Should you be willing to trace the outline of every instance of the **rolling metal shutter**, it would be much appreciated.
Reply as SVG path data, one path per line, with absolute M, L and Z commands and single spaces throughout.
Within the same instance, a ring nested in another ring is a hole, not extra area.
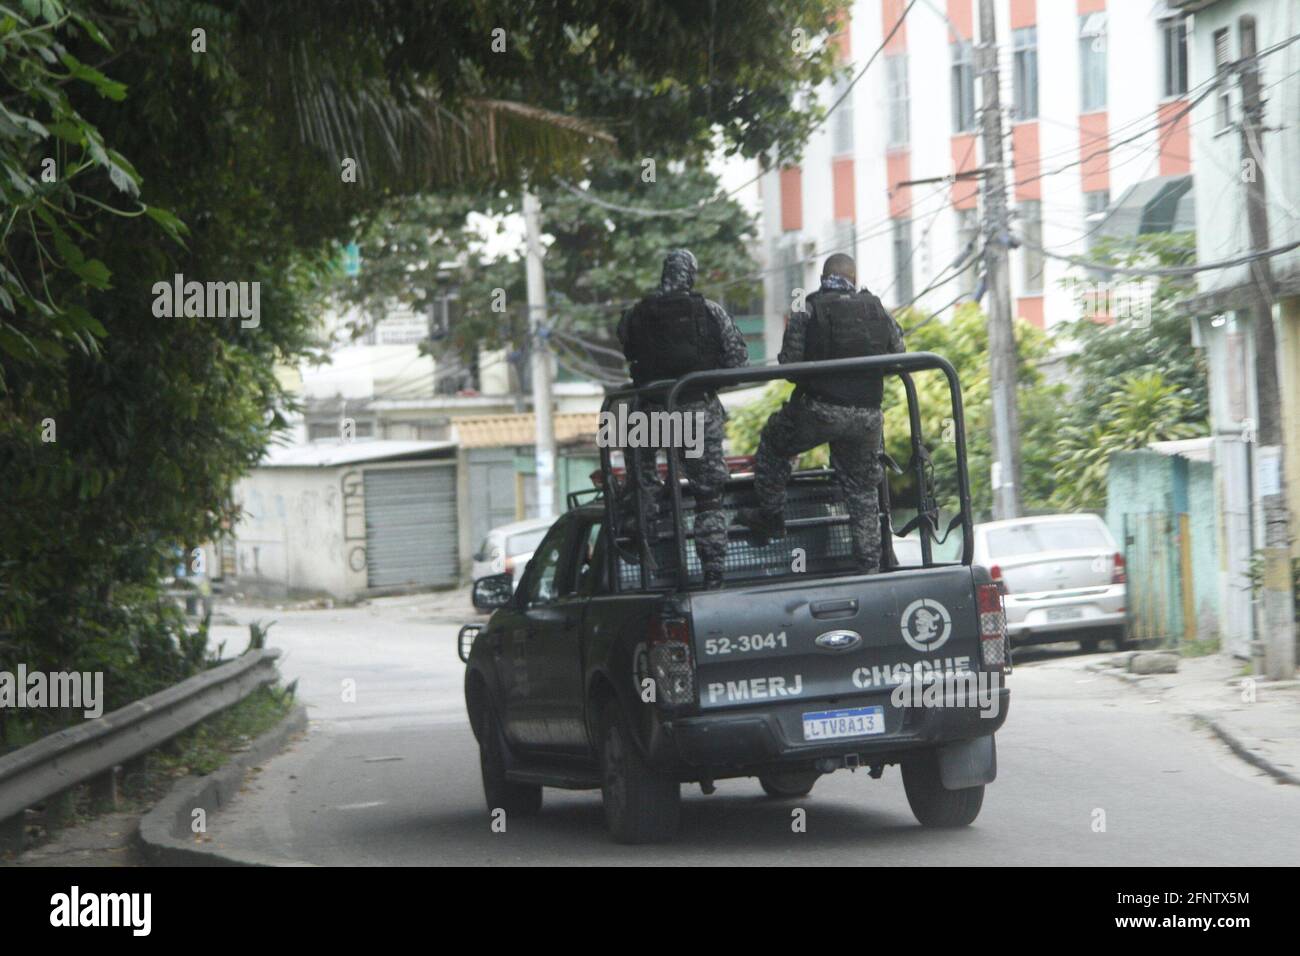
M 455 586 L 458 580 L 455 468 L 450 466 L 370 469 L 364 472 L 368 581 L 369 587 L 416 586 Z

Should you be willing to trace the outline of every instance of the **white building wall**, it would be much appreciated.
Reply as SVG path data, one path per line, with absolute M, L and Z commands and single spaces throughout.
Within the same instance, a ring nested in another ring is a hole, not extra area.
M 1197 199 L 1197 259 L 1202 263 L 1233 258 L 1251 251 L 1240 128 L 1241 100 L 1237 75 L 1232 72 L 1222 86 L 1211 87 L 1216 76 L 1214 33 L 1227 28 L 1230 60 L 1241 56 L 1239 17 L 1254 15 L 1265 124 L 1261 145 L 1268 199 L 1270 245 L 1277 246 L 1300 240 L 1300 95 L 1300 42 L 1270 53 L 1266 52 L 1300 32 L 1300 4 L 1283 0 L 1221 0 L 1195 12 L 1190 42 L 1189 82 L 1193 96 L 1202 88 L 1212 91 L 1192 109 L 1193 161 Z M 1251 507 L 1257 462 L 1249 424 L 1258 419 L 1252 320 L 1249 310 L 1231 308 L 1195 319 L 1209 368 L 1216 490 L 1219 515 L 1220 592 L 1223 649 L 1247 657 L 1256 630 L 1248 574 L 1252 552 L 1263 544 L 1262 514 Z M 1276 308 L 1279 368 L 1284 394 L 1292 394 L 1300 375 L 1299 350 L 1292 344 L 1298 311 L 1292 300 Z M 1225 292 L 1249 282 L 1248 265 L 1199 272 L 1196 279 L 1199 292 Z M 1288 429 L 1288 483 L 1296 487 L 1300 461 L 1294 449 L 1298 415 L 1284 397 L 1284 423 Z M 1294 282 L 1300 267 L 1300 249 L 1272 257 L 1273 277 Z M 1230 127 L 1219 128 L 1219 91 L 1228 94 Z M 1293 514 L 1299 493 L 1291 491 Z
M 1241 137 L 1238 128 L 1217 131 L 1218 95 L 1213 93 L 1192 109 L 1193 130 L 1205 132 L 1193 137 L 1197 203 L 1198 261 L 1206 262 L 1230 258 L 1250 250 L 1250 238 L 1245 216 L 1245 181 L 1242 174 Z M 1261 95 L 1265 102 L 1265 124 L 1273 129 L 1263 136 L 1262 148 L 1269 200 L 1270 242 L 1276 246 L 1300 240 L 1300 78 L 1300 41 L 1260 59 Z M 1238 18 L 1249 13 L 1256 18 L 1257 49 L 1262 52 L 1300 32 L 1300 4 L 1284 0 L 1224 0 L 1195 13 L 1189 83 L 1194 89 L 1214 78 L 1214 33 L 1221 28 L 1228 28 L 1230 56 L 1235 59 L 1241 54 Z M 1226 289 L 1248 280 L 1248 266 L 1199 273 L 1198 285 L 1201 292 Z M 1300 249 L 1273 258 L 1272 269 L 1278 275 L 1300 269 Z M 1241 114 L 1240 94 L 1235 74 L 1227 85 L 1232 123 L 1240 122 Z
M 1086 255 L 1086 224 L 1080 165 L 1079 15 L 1076 2 L 1037 0 L 1040 183 L 1044 247 L 1073 255 Z M 1108 124 L 1111 144 L 1109 193 L 1112 203 L 1131 185 L 1160 174 L 1156 113 L 1163 94 L 1160 17 L 1169 13 L 1161 4 L 1111 1 L 1108 6 Z M 853 90 L 858 279 L 895 306 L 894 275 L 886 154 L 888 115 L 886 55 L 880 55 Z M 953 172 L 950 76 L 952 35 L 942 0 L 915 4 L 906 22 L 910 109 L 910 179 L 942 177 Z M 782 330 L 789 305 L 774 250 L 792 240 L 813 259 L 806 264 L 806 283 L 814 283 L 824 257 L 835 250 L 831 157 L 832 118 L 811 138 L 801 159 L 803 227 L 797 237 L 782 234 L 780 173 L 772 170 L 763 178 L 763 246 L 769 252 L 768 313 L 769 354 L 775 353 L 772 335 Z M 912 289 L 923 290 L 959 253 L 958 218 L 947 183 L 912 187 Z M 1011 0 L 999 0 L 997 7 L 1001 94 L 1005 116 L 1008 205 L 1016 209 L 1010 110 L 1013 100 Z M 1043 277 L 1044 321 L 1047 328 L 1080 315 L 1074 294 L 1063 282 L 1071 274 L 1082 277 L 1081 269 L 1048 259 Z M 850 28 L 853 74 L 860 70 L 884 38 L 880 0 L 861 0 L 853 5 Z M 922 297 L 917 307 L 932 311 L 952 300 L 959 288 L 955 280 Z M 1025 294 L 1023 251 L 1012 251 L 1012 293 L 1017 299 Z M 820 101 L 828 106 L 835 98 L 829 83 L 819 92 Z M 973 0 L 971 20 L 978 33 L 978 0 Z M 982 145 L 976 144 L 974 166 L 984 164 Z M 977 110 L 983 101 L 977 77 L 975 99 Z M 1138 133 L 1133 144 L 1114 145 Z

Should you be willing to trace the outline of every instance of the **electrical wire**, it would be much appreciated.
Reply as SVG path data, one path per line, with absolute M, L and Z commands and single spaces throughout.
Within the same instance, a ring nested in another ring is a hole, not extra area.
M 1149 268 L 1118 266 L 1089 260 L 1081 257 L 1067 255 L 1045 248 L 1039 244 L 1028 241 L 1020 237 L 1022 243 L 1048 257 L 1097 271 L 1141 277 L 1176 277 L 1187 276 L 1202 272 L 1228 268 L 1274 257 L 1300 247 L 1300 239 L 1278 246 L 1212 262 L 1180 267 L 1157 267 Z

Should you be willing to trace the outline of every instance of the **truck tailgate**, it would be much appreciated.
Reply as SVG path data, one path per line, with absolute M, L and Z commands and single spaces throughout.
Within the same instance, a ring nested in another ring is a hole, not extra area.
M 693 592 L 690 598 L 699 706 L 703 713 L 799 700 L 833 702 L 841 698 L 885 692 L 917 675 L 957 673 L 979 669 L 980 625 L 970 567 L 950 566 L 803 582 L 795 578 L 746 588 Z

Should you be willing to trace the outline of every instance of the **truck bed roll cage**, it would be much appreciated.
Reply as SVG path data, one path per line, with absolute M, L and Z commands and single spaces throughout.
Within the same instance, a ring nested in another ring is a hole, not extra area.
M 959 378 L 953 365 L 941 356 L 927 351 L 694 372 L 677 379 L 659 380 L 640 387 L 630 386 L 606 394 L 601 413 L 609 412 L 612 405 L 630 400 L 633 412 L 649 399 L 669 413 L 677 410 L 682 393 L 695 394 L 774 380 L 788 380 L 797 384 L 820 376 L 848 372 L 870 372 L 896 376 L 902 381 L 908 402 L 911 460 L 899 473 L 914 472 L 917 484 L 917 514 L 898 534 L 899 538 L 918 528 L 924 567 L 933 564 L 933 543 L 941 543 L 959 522 L 963 534 L 961 564 L 971 565 L 973 557 L 973 524 L 968 473 L 964 417 Z M 921 416 L 912 372 L 939 371 L 946 377 L 950 397 L 956 457 L 959 509 L 940 539 L 938 535 L 938 509 L 929 480 L 930 455 L 922 440 Z M 687 539 L 682 522 L 681 466 L 676 453 L 666 455 L 671 494 L 673 531 L 677 555 L 678 588 L 688 588 Z M 612 538 L 618 534 L 617 486 L 613 479 L 610 445 L 600 447 L 607 526 Z M 633 458 L 625 463 L 625 473 L 635 498 L 635 515 L 641 542 L 646 539 L 641 483 L 635 478 L 640 455 L 647 449 L 636 448 L 622 449 Z M 831 517 L 789 519 L 786 527 L 825 524 L 848 519 Z M 605 548 L 612 582 L 617 548 Z M 642 584 L 646 587 L 646 559 L 642 555 Z

